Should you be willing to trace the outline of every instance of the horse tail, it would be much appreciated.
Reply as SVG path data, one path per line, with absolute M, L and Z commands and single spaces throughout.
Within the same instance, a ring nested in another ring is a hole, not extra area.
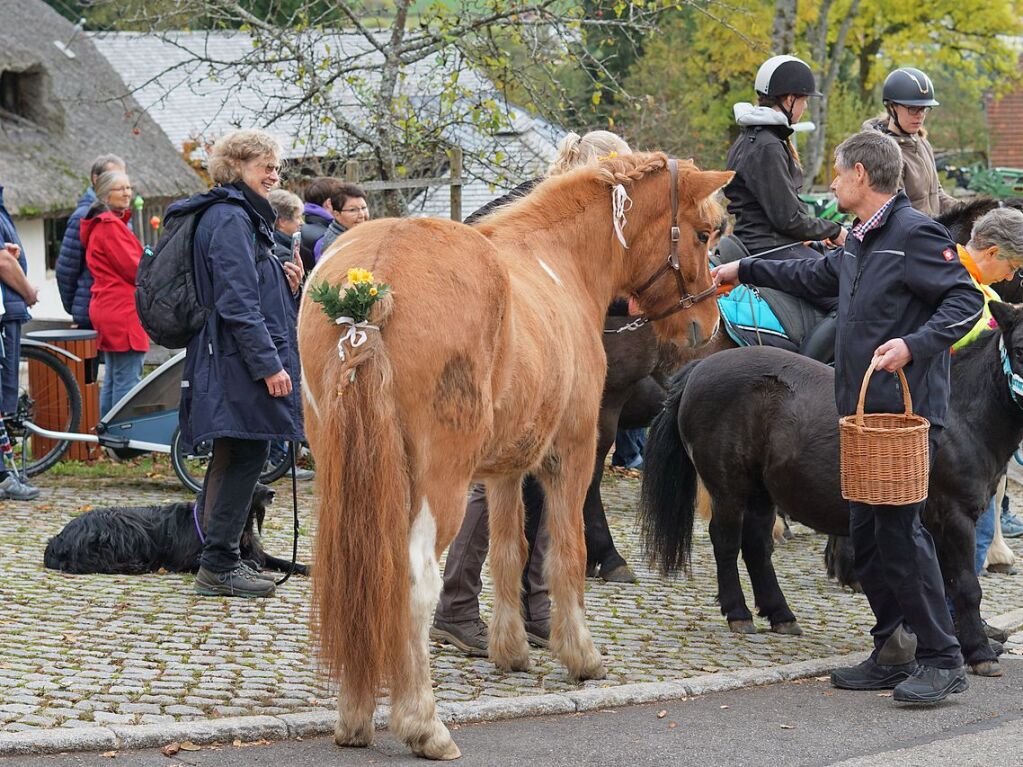
M 345 362 L 332 352 L 320 371 L 320 401 L 313 414 L 307 409 L 307 431 L 317 465 L 316 478 L 319 501 L 319 519 L 313 571 L 313 625 L 319 641 L 322 661 L 348 700 L 371 701 L 381 688 L 409 675 L 411 629 L 409 552 L 411 493 L 409 458 L 398 415 L 390 360 L 379 333 L 361 348 L 350 351 Z
M 644 464 L 640 503 L 641 526 L 645 549 L 650 560 L 658 562 L 661 572 L 666 575 L 689 568 L 696 501 L 699 478 L 682 441 L 678 426 L 678 413 L 687 380 L 700 360 L 686 366 L 673 380 L 668 396 L 661 411 L 650 426 L 643 460 Z

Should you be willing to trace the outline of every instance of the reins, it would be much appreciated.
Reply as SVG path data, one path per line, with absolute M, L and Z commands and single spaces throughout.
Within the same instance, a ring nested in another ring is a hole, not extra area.
M 676 159 L 668 159 L 668 166 L 670 181 L 671 209 L 672 215 L 669 233 L 669 252 L 666 262 L 639 288 L 632 294 L 637 298 L 650 288 L 666 273 L 671 272 L 674 276 L 679 296 L 679 301 L 666 311 L 652 315 L 645 313 L 623 326 L 615 330 L 604 329 L 604 333 L 613 334 L 636 330 L 650 322 L 657 321 L 689 308 L 702 301 L 715 296 L 717 292 L 717 286 L 713 284 L 706 289 L 696 294 L 690 293 L 680 267 L 679 252 L 680 229 L 678 225 L 678 190 L 677 186 L 678 168 Z

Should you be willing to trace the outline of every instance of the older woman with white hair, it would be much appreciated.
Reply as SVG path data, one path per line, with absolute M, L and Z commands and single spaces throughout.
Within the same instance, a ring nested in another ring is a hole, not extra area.
M 297 383 L 299 372 L 296 332 L 297 296 L 302 277 L 302 265 L 277 259 L 272 252 L 275 214 L 267 198 L 279 179 L 280 145 L 271 135 L 259 130 L 237 130 L 222 137 L 214 146 L 208 161 L 209 174 L 217 185 L 208 192 L 174 204 L 166 216 L 201 214 L 193 239 L 197 296 L 211 310 L 205 325 L 188 344 L 178 422 L 186 445 L 212 441 L 213 450 L 203 489 L 204 546 L 195 585 L 198 594 L 265 598 L 275 592 L 273 578 L 257 572 L 240 560 L 239 546 L 253 492 L 273 440 L 302 440 L 303 434 Z
M 104 361 L 104 376 L 100 394 L 100 408 L 103 416 L 141 380 L 145 354 L 149 348 L 149 339 L 142 326 L 135 307 L 135 283 L 143 248 L 130 228 L 133 188 L 127 174 L 121 170 L 110 170 L 99 175 L 94 186 L 96 201 L 80 221 L 80 234 L 87 267 L 93 278 L 88 312 L 91 325 L 98 333 L 97 346 Z

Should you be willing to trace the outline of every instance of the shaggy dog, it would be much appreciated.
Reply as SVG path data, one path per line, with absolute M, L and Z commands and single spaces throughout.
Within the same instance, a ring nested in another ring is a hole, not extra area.
M 48 542 L 43 562 L 47 568 L 72 573 L 138 574 L 163 570 L 174 572 L 196 572 L 203 546 L 197 530 L 191 501 L 141 507 L 112 507 L 92 510 L 70 521 L 62 531 Z M 264 568 L 286 572 L 291 569 L 291 562 L 271 556 L 263 550 L 260 539 L 267 506 L 273 501 L 275 491 L 259 483 L 254 492 L 249 513 L 240 543 L 241 558 L 258 570 Z M 295 563 L 295 572 L 308 576 L 308 566 Z M 195 501 L 201 505 L 201 496 Z

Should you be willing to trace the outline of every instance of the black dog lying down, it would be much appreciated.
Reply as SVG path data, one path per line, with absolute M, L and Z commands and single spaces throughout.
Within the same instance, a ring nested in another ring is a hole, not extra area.
M 198 570 L 202 545 L 197 530 L 191 501 L 143 507 L 112 507 L 92 510 L 70 521 L 60 533 L 48 542 L 43 561 L 47 568 L 72 573 L 140 574 L 164 569 L 173 572 L 194 572 Z M 257 570 L 265 568 L 285 572 L 291 570 L 291 562 L 271 556 L 263 550 L 260 539 L 267 506 L 273 502 L 275 491 L 259 483 L 253 495 L 249 514 L 240 543 L 241 558 Z M 294 572 L 309 575 L 309 567 L 296 563 Z

